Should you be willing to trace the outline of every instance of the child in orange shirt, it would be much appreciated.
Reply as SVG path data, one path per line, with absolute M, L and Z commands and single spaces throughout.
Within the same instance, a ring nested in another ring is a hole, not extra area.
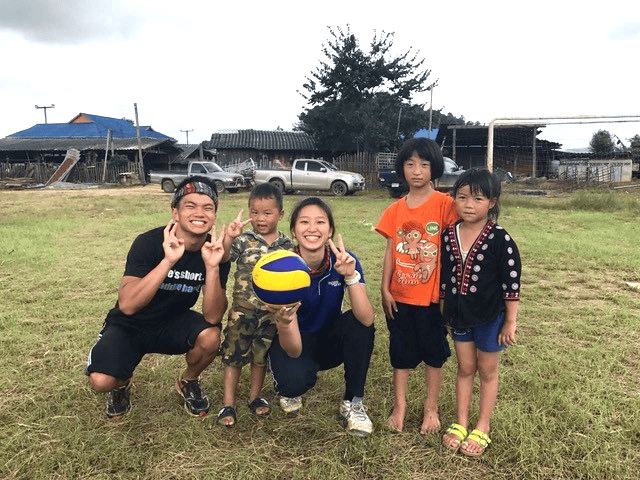
M 409 375 L 421 362 L 425 363 L 425 383 L 428 388 L 420 434 L 436 433 L 440 427 L 437 399 L 441 383 L 441 367 L 451 354 L 439 307 L 440 250 L 441 232 L 457 220 L 453 199 L 448 195 L 435 190 L 431 181 L 441 177 L 444 170 L 444 161 L 440 148 L 432 140 L 421 138 L 408 140 L 397 154 L 395 165 L 396 171 L 408 184 L 409 194 L 386 208 L 375 229 L 388 239 L 384 260 L 381 290 L 383 307 L 390 335 L 389 353 L 393 369 L 394 399 L 394 409 L 388 420 L 388 427 L 397 431 L 403 431 L 406 411 L 406 392 Z

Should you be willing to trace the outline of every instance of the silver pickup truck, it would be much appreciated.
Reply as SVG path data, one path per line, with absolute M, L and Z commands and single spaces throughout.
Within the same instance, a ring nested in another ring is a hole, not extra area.
M 215 183 L 217 192 L 220 193 L 226 189 L 229 193 L 235 193 L 245 185 L 243 175 L 236 173 L 226 172 L 219 166 L 215 163 L 210 161 L 190 161 L 186 172 L 176 171 L 169 171 L 157 172 L 151 171 L 148 175 L 149 183 L 155 183 L 160 184 L 163 190 L 168 193 L 174 192 L 177 185 L 188 176 L 198 175 L 208 177 Z
M 269 182 L 273 184 L 285 193 L 291 193 L 298 190 L 328 191 L 337 196 L 350 195 L 365 188 L 365 181 L 362 175 L 351 172 L 338 170 L 336 166 L 323 160 L 315 159 L 295 159 L 291 169 L 255 169 L 253 179 L 256 185 Z

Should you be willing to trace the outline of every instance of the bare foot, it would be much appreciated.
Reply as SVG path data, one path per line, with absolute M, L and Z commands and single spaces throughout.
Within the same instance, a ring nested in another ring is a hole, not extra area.
M 404 423 L 405 413 L 406 407 L 394 407 L 394 409 L 390 416 L 388 420 L 388 428 L 398 432 L 402 432 L 404 427 Z
M 439 414 L 437 410 L 425 410 L 423 422 L 420 431 L 421 435 L 424 435 L 432 433 L 437 433 L 439 430 L 441 425 L 440 423 Z

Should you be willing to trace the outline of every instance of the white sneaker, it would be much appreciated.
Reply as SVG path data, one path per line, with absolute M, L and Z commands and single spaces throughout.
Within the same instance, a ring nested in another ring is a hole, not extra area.
M 298 414 L 302 406 L 302 397 L 300 396 L 290 398 L 281 396 L 279 400 L 280 406 L 284 413 L 290 416 L 294 416 Z
M 339 416 L 343 425 L 349 434 L 360 436 L 366 438 L 372 433 L 373 425 L 366 412 L 366 407 L 361 403 L 352 403 L 347 400 L 342 400 L 339 409 Z

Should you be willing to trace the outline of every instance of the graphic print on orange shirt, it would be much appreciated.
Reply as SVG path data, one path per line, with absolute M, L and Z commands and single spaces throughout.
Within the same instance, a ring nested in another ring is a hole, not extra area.
M 431 238 L 439 233 L 439 226 L 437 222 L 429 222 L 424 229 L 420 223 L 413 221 L 408 221 L 403 224 L 401 229 L 397 233 L 400 240 L 396 247 L 396 251 L 403 255 L 403 257 L 399 257 L 396 262 L 399 268 L 396 269 L 397 281 L 400 284 L 410 284 L 427 283 L 438 265 L 438 247 L 435 243 L 431 242 Z

